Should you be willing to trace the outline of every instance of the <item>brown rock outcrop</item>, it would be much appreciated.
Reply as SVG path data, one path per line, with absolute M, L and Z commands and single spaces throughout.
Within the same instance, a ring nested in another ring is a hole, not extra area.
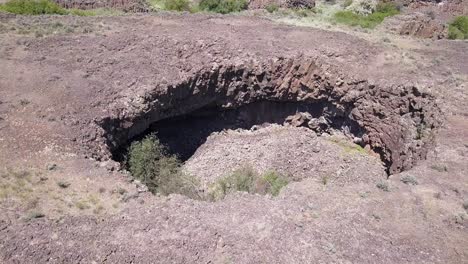
M 387 18 L 381 26 L 382 27 L 391 32 L 402 35 L 408 35 L 417 37 L 422 38 L 428 38 L 441 39 L 446 38 L 447 34 L 447 26 L 442 22 L 431 17 L 430 15 L 421 13 L 413 13 L 395 16 L 393 17 Z

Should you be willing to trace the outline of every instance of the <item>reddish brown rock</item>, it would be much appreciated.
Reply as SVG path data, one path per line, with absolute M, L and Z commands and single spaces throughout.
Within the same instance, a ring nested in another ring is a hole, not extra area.
M 414 36 L 420 38 L 428 38 L 441 39 L 446 38 L 447 34 L 447 26 L 442 22 L 431 17 L 430 15 L 421 13 L 410 13 L 387 18 L 380 27 L 384 28 L 388 31 L 396 33 L 396 34 Z

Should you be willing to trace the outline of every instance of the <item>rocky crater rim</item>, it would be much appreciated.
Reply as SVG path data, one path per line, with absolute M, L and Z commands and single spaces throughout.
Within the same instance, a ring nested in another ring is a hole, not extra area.
M 380 155 L 388 174 L 397 173 L 411 168 L 420 160 L 425 159 L 428 151 L 433 144 L 433 138 L 441 122 L 441 113 L 432 94 L 421 91 L 416 86 L 391 84 L 380 86 L 374 85 L 365 80 L 357 81 L 350 80 L 340 73 L 332 73 L 328 67 L 314 59 L 301 56 L 293 58 L 277 58 L 264 63 L 254 63 L 238 65 L 216 65 L 208 69 L 202 70 L 176 83 L 163 83 L 153 89 L 146 89 L 141 96 L 128 96 L 124 102 L 116 103 L 112 114 L 98 121 L 103 140 L 98 147 L 94 146 L 96 157 L 107 159 L 114 157 L 134 139 L 152 131 L 165 129 L 171 133 L 182 131 L 180 123 L 189 124 L 198 118 L 209 116 L 210 120 L 204 123 L 208 131 L 234 127 L 245 128 L 266 123 L 285 123 L 295 126 L 306 126 L 319 133 L 325 133 L 331 130 L 338 130 L 359 145 L 368 147 Z

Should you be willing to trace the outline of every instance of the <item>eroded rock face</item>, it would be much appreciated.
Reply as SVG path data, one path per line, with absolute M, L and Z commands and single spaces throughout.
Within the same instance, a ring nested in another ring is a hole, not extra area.
M 189 113 L 209 105 L 214 105 L 226 109 L 231 109 L 259 101 L 291 102 L 321 105 L 321 115 L 328 120 L 333 127 L 361 140 L 363 145 L 367 145 L 380 155 L 390 174 L 410 168 L 419 160 L 425 157 L 436 129 L 439 125 L 439 111 L 431 95 L 424 92 L 413 86 L 397 85 L 378 87 L 366 81 L 355 82 L 346 80 L 345 75 L 330 72 L 317 61 L 311 58 L 300 56 L 293 58 L 279 58 L 264 62 L 253 62 L 236 65 L 215 65 L 175 84 L 163 84 L 159 87 L 148 90 L 136 98 L 131 98 L 127 102 L 115 107 L 115 115 L 104 118 L 98 122 L 104 130 L 102 132 L 106 140 L 102 155 L 108 155 L 133 138 L 142 133 L 153 123 L 163 119 Z
M 388 18 L 384 22 L 381 26 L 387 30 L 397 34 L 404 35 L 408 35 L 417 37 L 422 38 L 430 38 L 441 39 L 446 38 L 447 34 L 447 26 L 439 20 L 436 20 L 427 14 L 419 13 L 409 13 L 411 14 L 400 15 Z

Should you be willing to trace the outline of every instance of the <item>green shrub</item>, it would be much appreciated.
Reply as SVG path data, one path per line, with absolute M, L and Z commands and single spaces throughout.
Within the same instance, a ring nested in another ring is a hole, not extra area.
M 277 4 L 272 3 L 272 4 L 267 5 L 265 8 L 269 13 L 273 13 L 277 11 L 278 11 L 279 8 Z
M 406 175 L 400 178 L 401 182 L 405 183 L 403 184 L 412 185 L 418 185 L 418 183 L 417 179 L 413 176 L 409 175 Z
M 376 186 L 378 188 L 383 191 L 388 192 L 390 192 L 390 189 L 388 183 L 382 181 L 382 182 L 377 183 Z
M 124 14 L 122 13 L 124 12 L 117 10 L 105 8 L 99 8 L 97 9 L 90 9 L 86 10 L 78 9 L 68 9 L 68 14 L 72 15 L 81 16 L 108 16 Z
M 365 28 L 374 28 L 378 25 L 387 17 L 395 15 L 399 13 L 398 9 L 394 4 L 388 3 L 378 3 L 377 7 L 375 12 L 366 16 L 367 15 L 362 15 L 356 14 L 351 11 L 340 11 L 334 14 L 334 20 L 338 23 L 344 24 L 352 26 L 359 26 Z
M 277 196 L 280 192 L 281 189 L 288 184 L 288 180 L 285 177 L 278 173 L 274 171 L 270 171 L 263 175 L 263 182 L 264 182 L 266 186 L 265 191 L 266 193 L 270 193 L 273 196 Z M 261 180 L 260 183 L 262 182 Z
M 182 11 L 190 11 L 190 1 L 188 0 L 164 0 L 164 8 L 165 10 Z
M 164 147 L 159 141 L 156 135 L 152 134 L 139 141 L 133 142 L 130 147 L 128 153 L 128 168 L 134 178 L 139 180 L 149 188 L 147 189 L 153 193 L 160 193 L 164 195 L 168 195 L 174 193 L 185 195 L 191 198 L 199 198 L 198 193 L 198 182 L 192 177 L 183 173 L 180 168 L 181 163 L 175 156 L 169 155 Z
M 233 12 L 239 12 L 243 10 L 247 9 L 248 2 L 245 0 L 201 0 L 199 4 L 199 8 L 202 10 L 220 13 L 225 14 Z
M 0 6 L 0 10 L 15 14 L 30 15 L 53 14 L 57 14 L 62 15 L 67 14 L 67 10 L 62 8 L 54 2 L 47 0 L 12 0 Z
M 277 196 L 282 188 L 288 184 L 288 181 L 285 177 L 278 173 L 273 171 L 268 172 L 262 175 L 258 174 L 252 167 L 243 167 L 236 170 L 231 174 L 220 179 L 210 188 L 209 195 L 212 200 L 219 200 L 224 198 L 227 194 L 240 191 L 249 193 L 270 194 L 273 196 Z
M 0 11 L 3 11 L 16 14 L 29 15 L 37 15 L 50 14 L 65 15 L 88 16 L 94 16 L 115 15 L 123 13 L 117 10 L 101 8 L 99 9 L 84 10 L 78 9 L 65 9 L 61 7 L 55 3 L 49 0 L 12 0 L 4 4 L 0 4 Z
M 449 28 L 448 37 L 450 39 L 468 39 L 468 16 L 459 16 L 454 19 L 454 21 L 449 24 Z

